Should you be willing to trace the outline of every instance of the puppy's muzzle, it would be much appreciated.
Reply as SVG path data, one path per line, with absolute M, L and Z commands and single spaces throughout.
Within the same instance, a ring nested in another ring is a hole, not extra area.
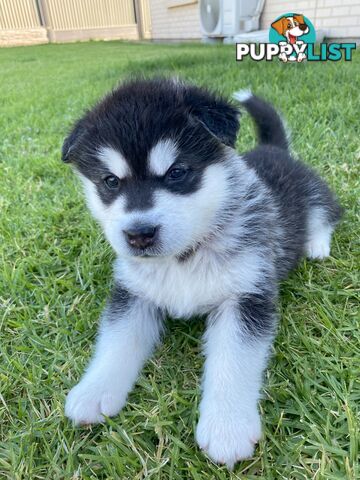
M 153 246 L 158 236 L 159 226 L 144 225 L 140 225 L 123 231 L 127 242 L 131 247 L 140 249 L 144 249 Z

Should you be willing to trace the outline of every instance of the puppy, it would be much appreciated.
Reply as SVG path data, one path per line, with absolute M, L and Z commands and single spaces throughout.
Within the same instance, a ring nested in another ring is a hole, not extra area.
M 89 208 L 102 227 L 117 256 L 114 268 L 114 289 L 102 316 L 94 355 L 82 379 L 68 394 L 64 413 L 76 424 L 89 424 L 104 421 L 105 416 L 115 416 L 124 405 L 142 366 L 160 340 L 165 316 L 188 318 L 207 313 L 207 327 L 204 339 L 205 362 L 199 422 L 196 433 L 197 444 L 215 461 L 232 467 L 236 461 L 250 457 L 261 435 L 261 422 L 257 406 L 264 371 L 277 325 L 276 305 L 279 283 L 306 253 L 311 258 L 324 258 L 329 255 L 331 234 L 341 215 L 338 203 L 324 182 L 311 170 L 290 155 L 284 127 L 273 107 L 248 92 L 235 95 L 255 120 L 259 134 L 259 147 L 239 157 L 234 147 L 239 125 L 239 110 L 228 101 L 197 87 L 169 79 L 136 80 L 122 84 L 78 121 L 63 145 L 62 160 L 72 164 L 83 184 Z
M 278 33 L 286 38 L 286 42 L 279 42 L 280 45 L 284 45 L 287 43 L 291 45 L 297 44 L 298 45 L 302 45 L 304 42 L 298 38 L 308 33 L 309 32 L 309 28 L 304 19 L 304 16 L 299 14 L 294 14 L 290 16 L 284 16 L 275 21 L 271 25 Z M 306 57 L 306 53 L 301 52 L 296 56 L 287 56 L 285 52 L 279 55 L 280 60 L 284 61 L 284 62 L 297 60 L 299 62 L 303 61 Z

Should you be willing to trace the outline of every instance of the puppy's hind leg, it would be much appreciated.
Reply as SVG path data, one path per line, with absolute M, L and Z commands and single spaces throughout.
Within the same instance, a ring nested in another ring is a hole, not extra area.
M 326 211 L 321 207 L 314 207 L 309 211 L 306 250 L 307 258 L 314 259 L 324 259 L 330 255 L 330 250 L 331 238 L 334 227 L 328 220 Z

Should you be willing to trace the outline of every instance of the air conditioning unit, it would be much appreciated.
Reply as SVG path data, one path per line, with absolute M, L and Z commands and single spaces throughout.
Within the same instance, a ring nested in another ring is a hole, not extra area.
M 200 19 L 202 31 L 205 37 L 221 38 L 228 37 L 232 37 L 238 34 L 248 32 L 259 29 L 259 20 L 264 4 L 264 0 L 200 0 Z

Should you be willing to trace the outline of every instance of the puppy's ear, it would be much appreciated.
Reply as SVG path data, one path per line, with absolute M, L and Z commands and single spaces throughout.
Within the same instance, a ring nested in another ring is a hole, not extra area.
M 306 24 L 305 19 L 304 21 L 304 16 L 299 14 L 294 14 L 294 19 L 298 21 L 300 25 L 301 24 Z
M 63 162 L 67 163 L 71 163 L 73 156 L 74 151 L 80 139 L 84 132 L 84 129 L 80 120 L 74 127 L 73 129 L 64 141 L 62 148 L 62 154 L 61 158 Z
M 286 19 L 285 17 L 281 17 L 281 18 L 271 24 L 271 27 L 275 29 L 280 35 L 284 35 L 284 34 L 286 30 L 285 23 Z
M 234 147 L 239 127 L 239 123 L 240 113 L 238 109 L 222 98 L 216 97 L 209 93 L 196 89 L 191 89 L 185 96 L 189 111 L 190 118 L 199 123 L 221 142 L 230 147 Z

